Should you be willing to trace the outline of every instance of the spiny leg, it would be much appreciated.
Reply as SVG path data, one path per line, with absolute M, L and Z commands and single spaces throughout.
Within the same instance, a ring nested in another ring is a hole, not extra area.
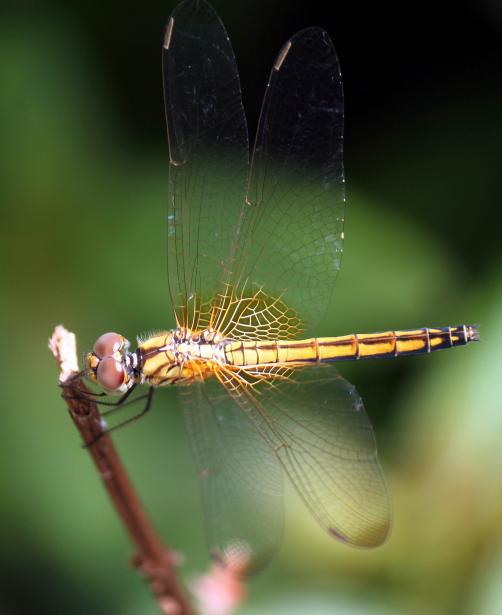
M 85 445 L 84 448 L 94 445 L 103 435 L 108 434 L 116 430 L 129 424 L 143 416 L 150 410 L 154 392 L 154 388 L 150 387 L 148 394 L 143 395 L 127 403 L 135 403 L 140 400 L 146 398 L 146 402 L 143 408 L 137 414 L 133 416 L 128 418 L 114 426 L 106 429 L 101 433 L 91 442 Z M 124 406 L 123 405 L 116 408 L 113 408 L 110 412 L 119 408 Z
M 136 387 L 138 385 L 133 384 L 130 389 L 123 394 L 118 400 L 112 402 L 110 401 L 102 401 L 95 398 L 108 395 L 104 392 L 97 392 L 85 391 L 72 386 L 71 390 L 77 394 L 71 395 L 63 392 L 63 399 L 87 399 L 93 401 L 97 404 L 104 406 L 109 406 L 117 408 L 130 403 L 134 403 L 137 401 L 146 397 L 146 395 L 141 396 L 134 400 L 130 400 L 129 402 L 125 403 L 128 398 Z

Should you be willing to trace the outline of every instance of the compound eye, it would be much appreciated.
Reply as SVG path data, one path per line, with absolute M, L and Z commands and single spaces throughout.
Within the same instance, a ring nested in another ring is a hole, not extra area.
M 93 349 L 95 354 L 100 358 L 106 357 L 111 355 L 121 349 L 124 343 L 124 337 L 114 332 L 109 332 L 104 334 L 99 337 L 94 345 Z
M 125 380 L 125 372 L 121 363 L 117 361 L 112 357 L 108 356 L 101 360 L 97 368 L 96 377 L 99 384 L 104 388 L 108 390 L 113 391 L 120 389 Z

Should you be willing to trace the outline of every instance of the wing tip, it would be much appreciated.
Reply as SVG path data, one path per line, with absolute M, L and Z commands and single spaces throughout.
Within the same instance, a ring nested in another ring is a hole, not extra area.
M 172 35 L 174 24 L 174 18 L 171 16 L 167 25 L 163 42 L 163 48 L 167 51 L 168 51 L 170 46 Z
M 350 543 L 351 541 L 345 535 L 335 528 L 333 527 L 329 527 L 327 532 L 338 540 L 345 543 Z
M 328 533 L 339 541 L 356 547 L 367 548 L 375 548 L 384 545 L 389 538 L 391 527 L 390 521 L 387 519 L 386 521 L 374 526 L 366 528 L 355 535 L 350 537 L 339 529 L 332 526 L 328 528 Z
M 288 40 L 283 46 L 280 51 L 275 61 L 273 68 L 275 71 L 279 71 L 281 68 L 284 61 L 290 50 L 292 45 L 291 40 Z

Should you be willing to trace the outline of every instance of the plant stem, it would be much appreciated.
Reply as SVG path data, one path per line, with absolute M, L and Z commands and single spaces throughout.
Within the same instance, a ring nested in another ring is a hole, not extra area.
M 82 438 L 87 451 L 91 456 L 110 498 L 136 549 L 133 564 L 140 573 L 145 576 L 155 597 L 160 610 L 165 615 L 189 615 L 191 610 L 183 588 L 177 578 L 175 567 L 178 557 L 164 545 L 154 529 L 130 480 L 109 435 L 105 432 L 105 425 L 97 406 L 81 377 L 76 357 L 76 344 L 74 334 L 59 326 L 55 330 L 49 345 L 60 367 L 60 381 L 71 417 Z

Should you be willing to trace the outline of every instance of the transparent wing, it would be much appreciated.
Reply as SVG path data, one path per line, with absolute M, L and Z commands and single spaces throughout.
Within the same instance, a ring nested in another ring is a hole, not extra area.
M 330 37 L 321 29 L 311 28 L 299 32 L 288 41 L 279 54 L 272 70 L 264 99 L 241 217 L 224 275 L 221 296 L 213 311 L 212 324 L 219 329 L 225 329 L 233 312 L 221 309 L 231 294 L 239 295 L 245 287 L 250 296 L 260 287 L 268 296 L 279 297 L 303 319 L 309 329 L 321 318 L 326 308 L 341 262 L 345 203 L 342 152 L 343 126 L 343 90 L 338 60 Z
M 282 484 L 282 469 L 265 440 L 256 429 L 265 429 L 259 417 L 250 419 L 216 380 L 204 383 L 180 388 L 180 395 L 198 472 L 208 541 L 212 555 L 224 562 L 241 559 L 248 573 L 262 566 L 274 555 L 282 537 L 283 515 Z
M 247 416 L 256 421 L 255 425 L 282 464 L 297 490 L 314 516 L 325 530 L 336 537 L 354 545 L 370 547 L 380 545 L 385 539 L 389 529 L 389 505 L 386 487 L 378 460 L 373 430 L 364 409 L 362 401 L 355 388 L 339 375 L 332 366 L 316 368 L 305 368 L 292 375 L 289 381 L 279 381 L 253 390 L 234 381 L 228 388 L 235 390 L 234 397 Z
M 244 192 L 248 166 L 248 138 L 246 121 L 242 105 L 239 78 L 234 55 L 224 27 L 211 6 L 203 0 L 185 0 L 174 10 L 166 28 L 163 50 L 163 78 L 165 106 L 170 155 L 170 170 L 168 204 L 168 278 L 171 301 L 175 309 L 178 324 L 196 328 L 202 308 L 203 296 L 207 299 L 216 292 L 224 258 L 228 255 L 239 217 Z

